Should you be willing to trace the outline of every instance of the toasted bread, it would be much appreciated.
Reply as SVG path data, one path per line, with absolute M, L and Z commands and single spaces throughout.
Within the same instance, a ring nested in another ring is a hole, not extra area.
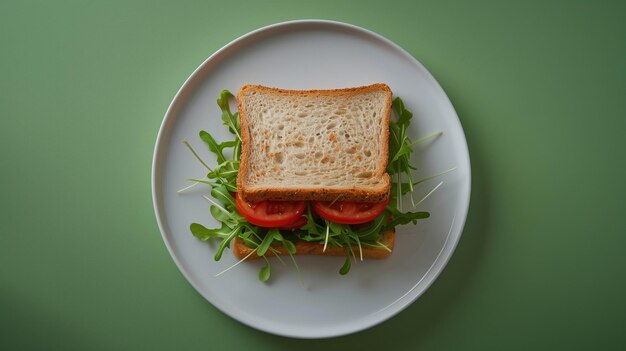
M 296 255 L 314 255 L 337 256 L 346 256 L 347 254 L 344 248 L 340 247 L 327 247 L 326 251 L 323 251 L 323 244 L 303 241 L 296 241 L 294 244 L 296 248 Z M 381 235 L 380 243 L 386 246 L 389 250 L 385 248 L 362 246 L 363 258 L 383 259 L 389 256 L 393 250 L 395 243 L 395 229 L 392 229 Z M 233 241 L 233 252 L 236 258 L 241 259 L 249 255 L 248 259 L 255 259 L 259 258 L 256 252 L 252 253 L 254 249 L 247 247 L 240 239 L 236 238 Z M 282 245 L 278 245 L 272 248 L 278 251 L 278 255 L 288 255 L 287 249 Z M 352 248 L 356 255 L 359 255 L 359 247 L 354 244 Z M 273 251 L 267 251 L 264 255 L 268 257 L 276 255 Z
M 276 200 L 307 200 L 330 201 L 338 200 L 371 202 L 380 201 L 389 197 L 391 181 L 386 169 L 388 158 L 389 120 L 391 111 L 392 93 L 389 87 L 383 83 L 347 89 L 323 90 L 286 90 L 246 84 L 239 91 L 237 98 L 241 127 L 242 149 L 237 185 L 238 190 L 245 201 Z

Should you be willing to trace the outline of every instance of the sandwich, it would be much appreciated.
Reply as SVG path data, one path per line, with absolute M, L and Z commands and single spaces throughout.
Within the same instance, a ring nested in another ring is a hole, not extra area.
M 306 200 L 311 202 L 316 214 L 330 221 L 353 225 L 367 223 L 381 214 L 389 201 L 391 182 L 387 172 L 389 127 L 392 99 L 391 89 L 383 83 L 346 89 L 293 91 L 246 84 L 238 91 L 237 102 L 241 124 L 242 152 L 237 182 L 239 210 L 250 221 L 255 221 L 254 215 L 261 212 L 260 216 L 269 217 L 268 213 L 277 211 L 287 200 L 295 211 L 304 209 Z M 384 247 L 368 247 L 363 250 L 363 258 L 385 258 L 392 252 L 395 240 L 395 229 L 390 229 L 381 235 Z M 296 241 L 296 254 L 346 255 L 342 247 L 323 248 L 323 243 Z M 239 259 L 246 256 L 253 250 L 240 240 L 235 239 L 233 252 Z M 292 223 L 282 224 L 287 227 L 303 223 L 300 216 L 295 216 Z M 262 210 L 252 211 L 252 206 L 261 202 L 265 204 Z M 287 254 L 286 248 L 278 248 L 279 254 Z M 353 244 L 353 251 L 359 249 Z
M 218 166 L 209 167 L 186 141 L 187 146 L 209 171 L 206 178 L 189 180 L 211 185 L 211 197 L 203 196 L 212 203 L 211 215 L 222 224 L 219 228 L 209 229 L 198 223 L 191 224 L 191 232 L 201 240 L 216 239 L 221 240 L 214 259 L 219 260 L 225 248 L 232 246 L 233 254 L 240 260 L 264 258 L 268 264 L 260 271 L 259 280 L 269 279 L 269 256 L 319 255 L 347 257 L 339 272 L 344 275 L 350 268 L 350 258 L 386 258 L 394 251 L 396 226 L 429 217 L 429 212 L 403 212 L 402 196 L 413 191 L 413 187 L 422 181 L 413 182 L 409 160 L 413 144 L 406 134 L 411 115 L 399 98 L 392 99 L 392 90 L 384 83 L 354 88 L 326 90 L 289 90 L 250 85 L 242 86 L 237 95 L 237 113 L 231 113 L 229 102 L 234 96 L 227 91 L 223 91 L 217 103 L 222 110 L 222 119 L 236 140 L 219 143 L 207 132 L 200 132 L 200 137 L 217 157 Z M 392 109 L 397 114 L 397 121 L 391 119 Z

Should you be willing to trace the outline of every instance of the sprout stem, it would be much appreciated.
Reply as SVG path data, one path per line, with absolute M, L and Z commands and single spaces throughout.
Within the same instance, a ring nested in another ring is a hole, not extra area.
M 427 140 L 438 136 L 444 133 L 442 131 L 438 131 L 421 138 L 411 143 L 411 145 L 416 145 L 423 142 Z
M 418 206 L 420 204 L 440 187 L 443 183 L 443 181 L 440 182 L 440 183 L 427 194 L 414 206 L 414 208 Z
M 215 277 L 219 276 L 235 267 L 255 253 L 257 249 L 255 249 L 252 251 L 242 259 L 237 262 L 233 265 L 221 272 L 215 275 Z
M 182 141 L 193 154 L 199 162 L 211 172 L 212 172 L 212 170 L 199 156 L 195 151 L 187 140 Z
M 327 245 L 329 239 L 329 235 L 330 227 L 327 223 L 326 229 L 326 233 L 324 245 L 323 250 L 324 253 L 326 251 Z

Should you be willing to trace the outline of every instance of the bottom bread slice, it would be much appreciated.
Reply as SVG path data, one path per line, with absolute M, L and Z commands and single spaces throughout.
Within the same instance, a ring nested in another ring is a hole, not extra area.
M 296 250 L 296 255 L 312 255 L 335 256 L 346 256 L 345 248 L 340 247 L 332 247 L 328 246 L 323 252 L 323 244 L 303 241 L 298 241 L 294 243 Z M 382 248 L 367 247 L 362 245 L 363 258 L 383 259 L 389 256 L 393 250 L 395 242 L 395 229 L 391 229 L 381 236 L 380 243 L 384 244 L 389 250 Z M 248 247 L 240 240 L 236 237 L 233 241 L 233 253 L 239 260 L 249 255 L 254 249 Z M 272 248 L 278 251 L 278 255 L 289 255 L 286 249 L 283 245 L 279 245 Z M 255 259 L 261 257 L 255 252 L 247 259 Z M 357 245 L 353 245 L 354 252 L 358 255 L 359 249 Z M 266 256 L 273 256 L 276 254 L 267 250 Z

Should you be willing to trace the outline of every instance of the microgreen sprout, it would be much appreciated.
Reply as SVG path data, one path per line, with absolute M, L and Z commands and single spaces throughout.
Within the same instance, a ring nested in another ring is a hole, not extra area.
M 442 181 L 434 188 L 421 199 L 418 203 L 414 205 L 414 209 L 418 205 L 420 204 L 425 200 L 433 193 L 442 185 L 443 185 L 443 181 Z
M 325 252 L 328 244 L 328 241 L 330 232 L 330 228 L 327 224 L 326 229 L 326 233 L 324 242 L 323 251 L 324 252 Z
M 182 193 L 202 183 L 203 182 L 197 181 L 192 181 L 194 182 L 190 185 L 185 187 L 178 190 L 177 193 Z M 204 181 L 204 179 L 201 180 Z
M 229 271 L 247 259 L 255 253 L 258 250 L 254 249 L 244 257 L 228 268 L 220 272 L 215 275 L 217 277 Z

